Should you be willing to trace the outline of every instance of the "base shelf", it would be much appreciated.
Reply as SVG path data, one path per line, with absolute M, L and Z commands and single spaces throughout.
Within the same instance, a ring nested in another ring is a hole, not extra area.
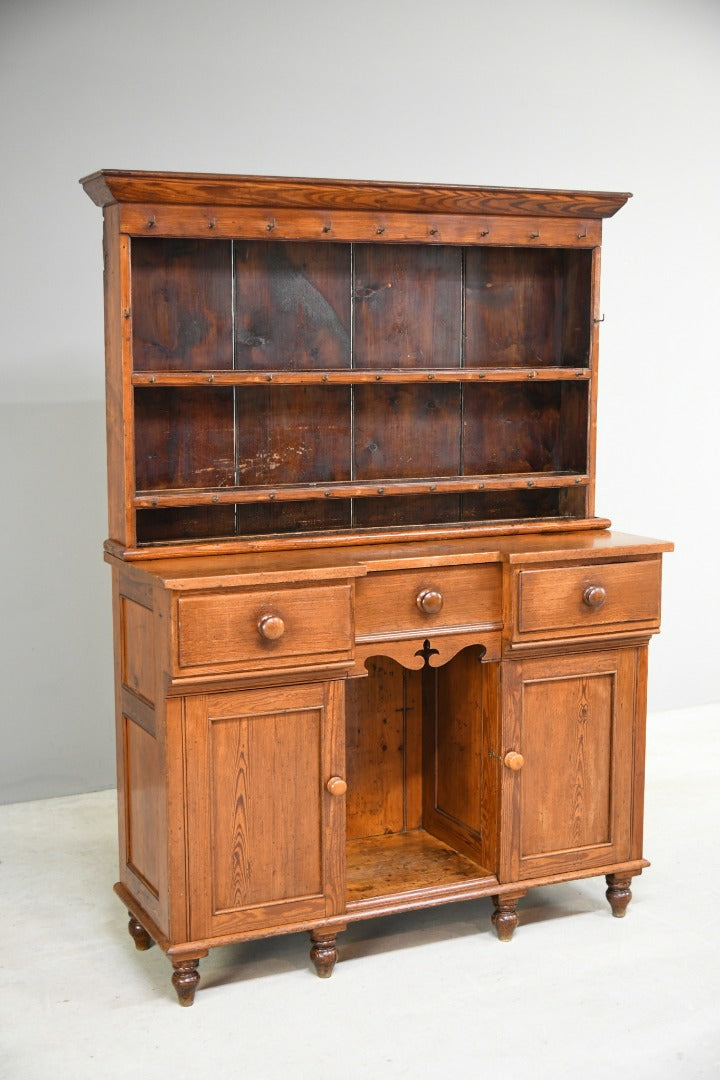
M 421 892 L 436 893 L 455 887 L 480 888 L 496 882 L 494 875 L 484 867 L 458 852 L 423 829 L 348 841 L 346 849 L 347 899 L 349 908 L 388 899 L 411 898 Z

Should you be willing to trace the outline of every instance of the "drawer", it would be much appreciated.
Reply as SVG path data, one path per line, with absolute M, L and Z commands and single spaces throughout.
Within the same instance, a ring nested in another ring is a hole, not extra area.
M 661 562 L 654 560 L 521 570 L 517 576 L 517 631 L 523 635 L 552 634 L 617 631 L 635 629 L 637 624 L 659 625 L 660 603 Z
M 307 588 L 253 591 L 241 590 L 218 593 L 181 595 L 177 602 L 177 666 L 185 673 L 192 668 L 225 668 L 229 665 L 255 669 L 267 666 L 294 666 L 323 661 L 338 661 L 351 656 L 353 646 L 351 585 L 344 584 Z
M 419 635 L 446 628 L 501 625 L 501 568 L 496 564 L 434 567 L 407 570 L 371 573 L 356 583 L 356 628 L 358 640 L 369 637 L 381 639 L 384 635 Z

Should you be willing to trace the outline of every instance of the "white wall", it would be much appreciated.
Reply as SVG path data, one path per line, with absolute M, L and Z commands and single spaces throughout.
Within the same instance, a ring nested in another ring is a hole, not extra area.
M 718 332 L 720 5 L 716 0 L 503 0 L 367 0 L 361 5 L 338 0 L 203 0 L 6 0 L 0 11 L 0 122 L 3 127 L 0 434 L 3 469 L 2 738 L 0 799 L 28 798 L 99 788 L 114 782 L 109 575 L 100 558 L 105 522 L 100 214 L 77 185 L 77 178 L 100 167 L 205 171 L 625 190 L 636 196 L 605 228 L 597 510 L 625 530 L 675 539 L 678 553 L 666 558 L 664 632 L 651 648 L 650 706 L 656 709 L 717 700 L 719 590 L 712 545 L 703 540 L 717 500 Z

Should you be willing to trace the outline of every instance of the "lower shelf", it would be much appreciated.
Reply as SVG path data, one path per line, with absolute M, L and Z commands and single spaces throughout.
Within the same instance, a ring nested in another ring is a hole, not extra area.
M 347 899 L 349 907 L 382 898 L 399 897 L 405 894 L 415 895 L 419 892 L 437 892 L 453 887 L 477 887 L 496 880 L 488 870 L 422 829 L 409 832 L 385 835 L 349 841 L 346 850 Z

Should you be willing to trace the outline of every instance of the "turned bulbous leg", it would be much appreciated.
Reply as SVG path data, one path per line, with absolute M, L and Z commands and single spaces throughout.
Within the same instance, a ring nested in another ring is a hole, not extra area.
M 519 900 L 525 893 L 508 895 L 494 896 L 492 898 L 495 909 L 492 916 L 492 922 L 496 929 L 498 939 L 503 942 L 509 942 L 512 938 L 519 921 L 516 908 Z
M 128 932 L 134 941 L 136 949 L 140 951 L 145 951 L 149 949 L 153 946 L 154 942 L 145 929 L 132 913 L 133 912 L 129 912 Z
M 620 875 L 611 874 L 606 876 L 606 882 L 608 886 L 606 893 L 606 897 L 611 907 L 613 915 L 618 918 L 624 917 L 629 903 L 632 898 L 632 893 L 630 887 L 632 877 Z
M 200 980 L 200 976 L 198 971 L 199 959 L 189 959 L 173 960 L 173 968 L 172 983 L 176 991 L 180 1005 L 186 1007 L 191 1006 L 194 1001 L 195 990 Z
M 312 943 L 310 957 L 320 978 L 328 978 L 332 975 L 333 969 L 338 958 L 338 951 L 336 946 L 337 934 L 311 931 L 310 935 Z

